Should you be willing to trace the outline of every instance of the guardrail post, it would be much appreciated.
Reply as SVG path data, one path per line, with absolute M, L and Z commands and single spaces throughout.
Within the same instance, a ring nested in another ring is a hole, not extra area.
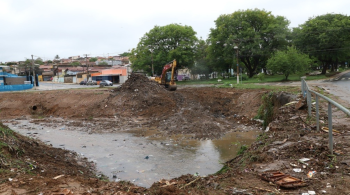
M 332 106 L 330 102 L 328 102 L 328 123 L 329 139 L 329 147 L 331 155 L 333 155 L 333 141 L 332 126 Z
M 309 90 L 307 89 L 309 88 L 306 89 L 307 93 L 307 97 L 308 111 L 308 116 L 311 117 L 311 104 L 312 106 L 311 101 L 311 94 Z
M 305 93 L 304 82 L 305 82 L 303 78 L 302 77 L 301 84 L 302 96 L 305 97 L 304 91 Z
M 320 127 L 319 122 L 319 97 L 316 93 L 315 96 L 316 94 L 316 119 L 317 131 L 319 131 L 319 125 Z

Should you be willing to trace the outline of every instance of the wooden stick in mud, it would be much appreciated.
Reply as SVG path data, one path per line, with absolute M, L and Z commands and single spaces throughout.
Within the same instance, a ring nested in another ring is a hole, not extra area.
M 193 183 L 202 177 L 199 177 L 189 183 L 179 188 L 180 189 L 181 189 Z

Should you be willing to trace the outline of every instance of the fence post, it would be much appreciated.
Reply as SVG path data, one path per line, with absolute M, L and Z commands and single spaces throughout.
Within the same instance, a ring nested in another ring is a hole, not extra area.
M 303 78 L 301 80 L 301 84 L 302 96 L 305 97 L 304 92 L 305 88 L 304 90 L 304 82 L 305 82 Z
M 308 111 L 308 116 L 311 117 L 311 104 L 312 106 L 311 101 L 311 94 L 309 90 L 307 89 L 309 88 L 306 89 L 307 93 L 307 97 Z
M 333 141 L 332 126 L 332 106 L 330 102 L 328 102 L 328 123 L 329 139 L 329 147 L 331 155 L 333 155 Z
M 320 127 L 319 122 L 319 96 L 316 94 L 315 93 L 316 97 L 316 117 L 317 131 L 319 131 L 319 125 Z

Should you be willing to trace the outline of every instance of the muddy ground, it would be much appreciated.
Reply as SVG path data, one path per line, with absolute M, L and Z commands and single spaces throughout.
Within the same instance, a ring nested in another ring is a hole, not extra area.
M 143 77 L 133 75 L 121 88 L 103 88 L 87 90 L 67 90 L 35 92 L 0 93 L 0 118 L 4 121 L 15 119 L 34 118 L 36 123 L 55 124 L 55 118 L 74 119 L 72 126 L 81 126 L 87 121 L 92 124 L 85 129 L 90 133 L 125 131 L 136 127 L 156 129 L 159 136 L 183 134 L 192 139 L 217 139 L 227 132 L 238 130 L 241 124 L 262 129 L 262 133 L 254 144 L 235 158 L 225 164 L 221 172 L 205 177 L 187 175 L 167 181 L 163 180 L 153 184 L 149 189 L 136 186 L 128 182 L 108 182 L 104 176 L 95 172 L 94 164 L 73 152 L 55 148 L 36 140 L 19 135 L 2 125 L 0 135 L 0 172 L 0 193 L 5 194 L 196 194 L 300 194 L 314 191 L 318 194 L 349 194 L 350 168 L 350 159 L 348 155 L 350 150 L 348 118 L 335 109 L 336 113 L 334 128 L 341 132 L 335 136 L 334 155 L 330 155 L 326 133 L 315 130 L 315 120 L 307 117 L 307 112 L 304 108 L 296 109 L 296 103 L 284 105 L 295 98 L 293 95 L 277 94 L 274 100 L 274 116 L 267 132 L 261 123 L 251 119 L 257 115 L 258 109 L 262 103 L 262 96 L 268 94 L 268 91 L 252 90 L 240 90 L 232 88 L 185 88 L 170 92 Z M 308 186 L 285 189 L 273 183 L 262 180 L 259 174 L 271 170 L 277 170 L 303 180 Z M 324 110 L 321 114 L 322 126 L 327 126 L 327 117 Z M 315 171 L 311 178 L 306 177 L 309 171 Z M 309 158 L 308 162 L 300 162 L 301 158 Z

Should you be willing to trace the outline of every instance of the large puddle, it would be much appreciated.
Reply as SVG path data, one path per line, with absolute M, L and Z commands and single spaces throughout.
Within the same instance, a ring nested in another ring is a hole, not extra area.
M 220 140 L 206 140 L 202 141 L 181 139 L 177 137 L 171 138 L 153 138 L 148 136 L 140 137 L 138 131 L 97 134 L 91 134 L 77 130 L 69 130 L 64 127 L 49 127 L 31 123 L 27 120 L 16 120 L 16 123 L 4 123 L 15 131 L 28 136 L 35 137 L 58 148 L 63 148 L 77 152 L 86 157 L 91 161 L 96 162 L 97 169 L 107 176 L 112 180 L 127 180 L 133 182 L 137 185 L 145 187 L 149 187 L 156 181 L 163 179 L 169 179 L 186 174 L 198 174 L 202 176 L 215 173 L 222 168 L 222 163 L 235 157 L 241 145 L 250 145 L 256 138 L 259 133 L 258 131 L 239 132 L 235 132 L 227 134 Z

